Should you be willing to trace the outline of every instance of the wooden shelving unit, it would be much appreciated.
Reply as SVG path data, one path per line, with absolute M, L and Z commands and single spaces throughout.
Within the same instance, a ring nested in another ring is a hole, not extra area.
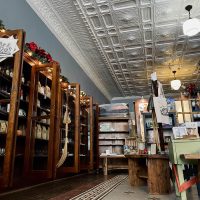
M 156 143 L 152 140 L 154 140 L 153 135 L 154 137 L 153 132 L 153 126 L 152 117 L 152 113 L 148 112 L 144 112 L 143 114 L 142 112 L 144 124 L 144 128 L 145 138 L 148 145 L 153 144 L 151 143 Z M 170 122 L 172 124 L 168 125 L 163 124 L 162 128 L 163 130 L 165 145 L 169 144 L 168 143 L 167 141 L 166 143 L 166 137 L 168 140 L 169 136 L 171 139 L 173 136 L 173 134 L 172 129 L 176 122 L 175 112 L 174 114 L 174 112 L 170 112 L 169 114 Z M 152 131 L 152 135 L 151 133 Z M 166 147 L 167 149 L 167 146 Z
M 12 58 L 8 58 L 0 63 L 0 112 L 1 128 L 0 132 L 5 132 L 5 135 L 1 134 L 0 141 L 0 149 L 1 153 L 0 166 L 0 188 L 4 188 L 11 187 L 13 183 L 13 173 L 15 166 L 16 149 L 17 137 L 18 114 L 20 105 L 20 91 L 21 85 L 22 65 L 23 54 L 24 38 L 24 34 L 23 30 L 12 30 L 14 31 L 8 30 L 10 31 L 0 32 L 0 37 L 8 37 L 12 36 L 16 39 L 18 39 L 17 44 L 20 50 L 16 52 Z
M 59 75 L 60 69 L 58 63 L 54 62 L 45 64 L 41 64 L 36 60 L 31 59 L 26 53 L 25 56 L 25 62 L 28 63 L 31 68 L 30 91 L 29 100 L 29 104 L 27 117 L 26 142 L 25 156 L 24 169 L 24 177 L 30 181 L 39 182 L 53 179 L 55 172 L 55 156 L 54 152 L 55 150 L 55 146 L 54 142 L 56 131 L 57 126 L 56 126 L 58 107 L 58 96 L 57 89 L 59 85 Z
M 99 127 L 100 125 L 99 132 L 99 154 L 104 153 L 105 153 L 106 150 L 110 150 L 111 153 L 122 154 L 123 154 L 123 146 L 125 143 L 125 137 L 126 139 L 129 135 L 128 120 L 130 118 L 126 117 L 116 117 L 116 121 L 114 117 L 99 117 Z M 116 149 L 115 147 L 116 145 Z
M 106 150 L 109 150 L 111 154 L 110 157 L 108 154 L 107 158 L 113 158 L 111 159 L 107 159 L 107 165 L 108 165 L 110 169 L 128 169 L 128 164 L 126 159 L 124 159 L 123 153 L 123 148 L 125 144 L 125 139 L 129 137 L 129 131 L 128 122 L 129 118 L 127 117 L 99 117 L 99 154 L 101 159 L 102 157 L 100 164 L 99 162 L 99 167 L 103 169 L 103 162 L 105 162 L 104 154 L 106 153 Z M 104 174 L 107 173 L 104 169 Z
M 90 129 L 89 124 L 90 126 L 89 110 L 90 100 L 86 97 L 81 97 L 80 100 L 80 129 L 79 148 L 79 170 L 82 171 L 88 170 L 90 163 L 90 149 L 89 151 L 90 145 Z
M 93 103 L 93 125 L 94 123 L 93 128 L 93 157 L 94 169 L 98 170 L 99 166 L 99 105 L 97 103 Z
M 79 141 L 80 117 L 80 85 L 77 83 L 64 83 L 62 82 L 60 86 L 61 90 L 60 91 L 60 101 L 59 99 L 60 114 L 61 118 L 60 119 L 60 128 L 59 126 L 60 133 L 59 137 L 56 138 L 56 141 L 58 141 L 58 149 L 56 158 L 57 162 L 60 158 L 62 154 L 62 149 L 64 148 L 64 144 L 66 139 L 66 128 L 64 123 L 63 122 L 64 117 L 66 110 L 67 106 L 68 108 L 69 116 L 71 121 L 72 122 L 68 124 L 68 143 L 67 147 L 68 151 L 67 157 L 65 161 L 62 166 L 57 169 L 56 177 L 65 177 L 67 174 L 72 173 L 78 173 L 79 171 Z

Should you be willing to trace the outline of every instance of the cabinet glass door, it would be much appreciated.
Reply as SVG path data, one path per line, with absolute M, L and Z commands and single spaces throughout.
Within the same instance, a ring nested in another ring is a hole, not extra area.
M 89 125 L 88 121 L 89 117 L 88 103 L 86 98 L 82 97 L 80 100 L 80 155 L 79 153 L 80 159 L 80 170 L 87 170 L 89 166 L 89 161 L 90 157 L 89 157 L 90 139 L 90 134 L 88 130 L 89 130 Z
M 37 72 L 36 73 L 36 82 L 34 90 L 35 90 L 35 94 L 33 111 L 32 122 L 32 133 L 34 137 L 33 145 L 33 149 L 32 168 L 34 170 L 47 170 L 48 166 L 48 158 L 49 146 L 49 142 L 50 120 L 51 97 L 52 80 L 44 73 L 47 71 L 43 71 L 41 70 Z M 52 77 L 51 72 L 49 72 L 49 76 Z
M 22 179 L 23 171 L 25 156 L 26 136 L 27 120 L 27 118 L 29 105 L 30 89 L 31 67 L 28 63 L 24 61 L 21 79 L 20 97 L 19 104 L 18 121 L 16 134 L 17 136 L 16 143 L 16 147 L 14 161 L 14 187 L 17 183 L 17 185 L 21 184 L 20 185 L 24 184 L 24 182 Z
M 56 118 L 57 104 L 58 96 L 56 91 L 59 85 L 59 66 L 55 63 L 48 64 L 44 64 L 38 65 L 32 67 L 30 100 L 29 104 L 28 123 L 27 133 L 32 137 L 27 138 L 27 142 L 26 147 L 30 147 L 26 156 L 31 158 L 25 168 L 28 169 L 28 173 L 35 172 L 41 172 L 41 176 L 48 178 L 52 178 L 54 171 L 52 162 L 54 157 L 54 141 Z
M 12 174 L 14 167 L 13 161 L 15 152 L 16 142 L 16 127 L 18 120 L 19 98 L 20 89 L 21 83 L 20 79 L 22 71 L 22 64 L 21 66 L 22 61 L 24 38 L 24 34 L 22 30 L 17 30 L 11 31 L 0 32 L 0 38 L 4 38 L 6 41 L 10 36 L 17 40 L 17 45 L 19 49 L 13 56 L 8 56 L 5 60 L 1 60 L 0 65 L 0 187 L 8 187 L 12 185 Z M 2 41 L 1 44 L 1 54 L 6 53 L 12 48 L 8 49 L 9 44 Z
M 79 148 L 78 139 L 78 130 L 79 118 L 78 120 L 79 115 L 77 115 L 79 111 L 79 94 L 80 88 L 79 84 L 73 83 L 61 83 L 61 113 L 60 134 L 60 146 L 59 144 L 60 150 L 59 157 L 61 158 L 66 144 L 67 146 L 67 156 L 63 164 L 59 167 L 58 171 L 60 176 L 66 176 L 66 173 L 77 173 L 78 171 L 78 150 L 79 152 L 78 146 Z

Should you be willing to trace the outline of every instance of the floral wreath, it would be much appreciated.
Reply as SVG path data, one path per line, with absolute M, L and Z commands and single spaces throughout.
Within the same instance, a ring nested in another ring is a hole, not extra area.
M 25 52 L 26 52 L 32 57 L 36 59 L 42 63 L 48 63 L 53 62 L 53 60 L 50 54 L 43 49 L 39 47 L 38 46 L 36 43 L 32 42 L 28 43 L 26 43 L 25 46 Z

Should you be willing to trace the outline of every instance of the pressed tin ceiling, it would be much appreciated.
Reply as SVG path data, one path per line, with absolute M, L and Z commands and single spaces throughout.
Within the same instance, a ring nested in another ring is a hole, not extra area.
M 177 70 L 176 77 L 181 80 L 183 84 L 193 82 L 200 83 L 197 64 L 200 59 L 200 34 L 192 37 L 187 37 L 183 35 L 182 26 L 183 22 L 188 18 L 188 14 L 184 7 L 189 4 L 193 5 L 191 12 L 191 17 L 196 17 L 200 19 L 200 0 L 97 0 L 26 0 L 36 12 L 88 75 L 94 83 L 108 99 L 117 96 L 145 95 L 150 93 L 151 87 L 150 74 L 156 70 L 158 78 L 163 85 L 165 93 L 173 93 L 170 86 L 170 82 L 173 78 L 172 70 Z

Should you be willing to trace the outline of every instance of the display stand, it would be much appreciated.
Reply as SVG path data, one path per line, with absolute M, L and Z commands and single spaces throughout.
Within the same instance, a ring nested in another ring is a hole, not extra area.
M 146 185 L 146 184 L 148 180 L 148 189 L 150 194 L 158 195 L 159 194 L 167 194 L 171 192 L 170 179 L 169 164 L 169 159 L 167 156 L 163 155 L 154 155 L 140 154 L 142 155 L 136 154 L 132 154 L 134 155 L 125 155 L 126 158 L 128 158 L 129 179 L 131 185 L 134 186 L 139 186 Z
M 127 160 L 125 156 L 123 155 L 100 155 L 100 158 L 103 159 L 103 171 L 104 175 L 108 175 L 108 170 L 115 169 L 128 169 L 127 164 Z M 120 159 L 121 163 L 123 159 L 124 166 L 123 164 L 122 166 L 122 162 L 120 165 L 117 164 L 119 159 Z
M 58 104 L 58 93 L 55 92 L 59 86 L 59 76 L 60 70 L 58 62 L 53 62 L 45 64 L 40 64 L 37 60 L 33 64 L 31 71 L 31 79 L 29 103 L 28 120 L 26 134 L 26 149 L 25 153 L 24 176 L 27 178 L 33 183 L 37 182 L 41 182 L 53 179 L 55 171 L 55 166 L 53 163 L 55 158 L 54 149 L 55 151 L 54 143 L 56 131 L 56 127 Z
M 57 163 L 60 158 L 61 157 L 65 142 L 65 140 L 68 140 L 67 147 L 67 155 L 66 159 L 62 165 L 57 168 L 56 175 L 57 178 L 65 177 L 68 175 L 66 174 L 78 173 L 79 171 L 79 144 L 80 116 L 80 84 L 76 83 L 66 83 L 62 82 L 60 86 L 59 104 L 60 116 L 59 120 L 58 121 L 60 134 L 57 134 L 56 141 L 58 141 L 58 147 L 56 150 L 57 157 L 56 162 Z M 68 137 L 66 139 L 66 123 L 65 125 L 64 120 L 66 113 L 66 109 L 68 109 L 68 111 L 69 117 L 71 122 L 68 125 L 68 131 L 67 135 Z
M 0 92 L 0 107 L 1 105 L 0 114 L 1 125 L 0 138 L 0 146 L 1 150 L 0 161 L 0 188 L 5 188 L 13 186 L 13 174 L 15 166 L 16 145 L 17 135 L 18 118 L 20 99 L 21 82 L 22 68 L 23 52 L 24 42 L 25 33 L 21 30 L 7 30 L 3 32 L 0 31 L 0 38 L 7 38 L 12 36 L 19 41 L 17 41 L 17 45 L 19 49 L 13 56 L 6 59 L 0 63 L 1 68 L 0 77 L 1 85 Z M 12 75 L 8 72 L 12 71 Z

